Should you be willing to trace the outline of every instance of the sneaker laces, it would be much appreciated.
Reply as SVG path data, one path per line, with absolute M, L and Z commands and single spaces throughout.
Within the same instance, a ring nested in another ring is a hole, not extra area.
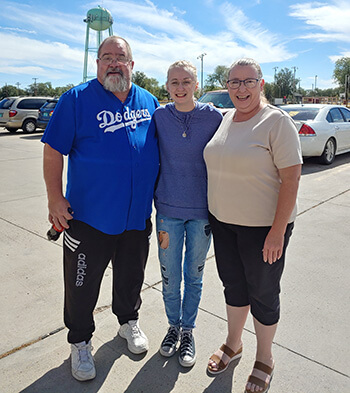
M 168 332 L 164 339 L 162 343 L 162 346 L 167 347 L 171 347 L 177 343 L 179 334 L 179 329 L 177 328 L 178 327 L 172 326 L 168 329 Z
M 89 357 L 90 352 L 93 348 L 92 349 L 92 345 L 90 349 L 88 344 L 87 344 L 81 348 L 78 347 L 78 352 L 79 360 L 82 362 L 88 362 L 90 360 Z
M 140 329 L 136 323 L 130 323 L 129 325 L 131 329 L 131 336 L 134 338 L 141 336 L 141 332 Z
M 181 338 L 180 350 L 181 356 L 185 356 L 187 354 L 191 356 L 193 356 L 194 353 L 193 340 L 192 332 L 190 331 L 182 331 Z
M 82 362 L 87 362 L 89 361 L 88 350 L 86 349 L 81 349 L 77 352 L 79 352 L 79 360 Z

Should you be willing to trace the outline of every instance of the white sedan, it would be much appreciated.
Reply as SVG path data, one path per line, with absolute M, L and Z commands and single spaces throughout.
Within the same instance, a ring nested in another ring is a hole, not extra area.
M 350 151 L 350 110 L 343 106 L 338 105 L 316 104 L 302 104 L 296 105 L 292 104 L 279 107 L 290 114 L 297 126 L 301 143 L 302 153 L 304 157 L 316 156 L 320 158 L 320 162 L 324 164 L 331 164 L 334 160 L 336 155 L 348 152 Z

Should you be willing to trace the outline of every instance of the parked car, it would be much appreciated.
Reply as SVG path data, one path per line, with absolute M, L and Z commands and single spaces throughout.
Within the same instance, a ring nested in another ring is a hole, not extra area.
M 46 101 L 43 106 L 39 109 L 39 115 L 37 121 L 37 127 L 45 129 L 53 113 L 55 107 L 58 101 L 58 99 L 54 98 L 56 99 L 51 99 Z
M 199 102 L 208 103 L 210 103 L 220 110 L 224 116 L 230 109 L 234 108 L 234 105 L 231 100 L 229 95 L 228 90 L 214 90 L 216 91 L 211 91 L 207 92 L 198 99 Z
M 286 111 L 294 120 L 297 126 L 301 143 L 302 153 L 304 157 L 317 156 L 322 164 L 330 165 L 334 160 L 336 155 L 348 152 L 350 151 L 350 110 L 343 106 L 338 105 L 316 104 L 302 104 L 296 105 L 291 104 L 280 106 L 280 108 Z
M 37 121 L 39 108 L 51 97 L 8 97 L 0 101 L 0 127 L 5 127 L 9 132 L 14 133 L 19 129 L 23 129 L 23 132 L 28 133 L 34 132 L 37 126 Z

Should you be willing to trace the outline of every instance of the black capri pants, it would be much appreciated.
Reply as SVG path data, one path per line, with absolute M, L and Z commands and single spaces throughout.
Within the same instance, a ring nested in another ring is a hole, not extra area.
M 212 230 L 216 262 L 219 276 L 223 284 L 226 304 L 237 307 L 250 306 L 251 313 L 262 325 L 272 325 L 278 322 L 280 314 L 280 302 L 279 298 L 280 288 L 280 282 L 284 267 L 286 249 L 295 223 L 288 223 L 284 238 L 284 246 L 281 258 L 272 264 L 264 262 L 262 251 L 265 239 L 271 227 L 252 227 L 230 224 L 219 221 L 209 212 L 209 220 Z

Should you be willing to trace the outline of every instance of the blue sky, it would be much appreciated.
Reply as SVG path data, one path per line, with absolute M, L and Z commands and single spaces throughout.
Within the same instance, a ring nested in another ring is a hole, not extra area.
M 36 79 L 38 83 L 50 81 L 54 87 L 72 83 L 76 85 L 82 81 L 86 25 L 83 21 L 88 10 L 99 5 L 109 10 L 114 18 L 113 33 L 127 38 L 133 50 L 135 65 L 134 70 L 140 71 L 164 84 L 167 68 L 173 62 L 180 59 L 190 60 L 197 68 L 200 81 L 201 62 L 197 57 L 204 52 L 204 78 L 219 65 L 228 66 L 239 57 L 252 57 L 261 63 L 265 81 L 273 82 L 275 69 L 296 67 L 296 77 L 301 79 L 301 88 L 311 89 L 316 82 L 318 88 L 336 87 L 332 79 L 335 61 L 342 56 L 350 57 L 350 0 L 309 1 L 273 0 L 228 1 L 206 0 L 178 0 L 174 1 L 138 0 L 121 1 L 107 0 L 93 2 L 77 0 L 0 0 L 1 17 L 0 22 L 0 85 L 20 83 L 21 88 L 27 87 Z M 89 58 L 89 73 L 95 73 L 94 58 Z M 92 40 L 97 33 L 91 33 Z

